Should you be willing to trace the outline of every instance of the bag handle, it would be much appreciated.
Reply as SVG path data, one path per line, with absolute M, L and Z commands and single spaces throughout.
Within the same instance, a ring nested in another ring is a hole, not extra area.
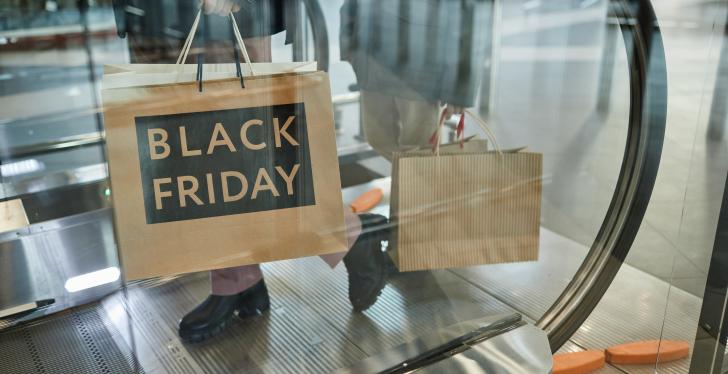
M 251 61 L 244 43 L 243 38 L 242 38 L 235 18 L 233 12 L 230 12 L 230 17 L 233 28 L 234 35 L 242 52 L 244 58 L 247 64 L 250 71 L 251 75 L 255 75 Z
M 464 114 L 468 114 L 472 119 L 474 119 L 479 126 L 485 133 L 489 140 L 493 142 L 494 147 L 499 155 L 502 155 L 502 151 L 497 141 L 495 134 L 491 130 L 488 124 L 481 118 L 476 114 L 465 108 Z
M 200 22 L 202 10 L 200 9 L 197 14 L 176 62 L 177 65 L 183 64 L 186 60 L 199 24 Z M 236 41 L 242 53 L 251 75 L 255 75 L 255 74 L 249 55 L 242 38 L 233 13 L 231 11 L 229 15 L 232 24 L 234 41 Z M 237 55 L 237 48 L 236 50 L 235 49 Z
M 201 11 L 198 11 L 193 23 L 181 50 L 177 60 L 175 64 L 177 65 L 182 64 L 186 60 L 189 49 L 197 29 L 201 15 Z
M 493 144 L 500 157 L 503 154 L 494 134 L 490 129 L 487 123 L 476 114 L 467 109 L 464 109 L 459 122 L 457 130 L 457 136 L 459 137 L 463 136 L 464 118 L 466 114 L 473 119 L 484 132 L 486 136 Z M 439 120 L 437 128 L 430 138 L 430 144 L 432 144 L 434 153 L 439 157 L 440 141 L 440 134 L 446 118 L 446 111 L 443 109 Z

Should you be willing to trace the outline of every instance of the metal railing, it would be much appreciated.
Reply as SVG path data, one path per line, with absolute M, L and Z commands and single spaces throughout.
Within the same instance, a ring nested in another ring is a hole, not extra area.
M 548 333 L 552 349 L 555 353 L 572 336 L 588 317 L 604 295 L 628 254 L 643 219 L 655 182 L 663 147 L 667 109 L 667 83 L 665 54 L 659 27 L 653 7 L 649 1 L 633 0 L 615 0 L 610 2 L 610 11 L 619 18 L 628 58 L 630 79 L 630 106 L 627 142 L 617 185 L 603 223 L 584 261 L 560 296 L 536 324 Z

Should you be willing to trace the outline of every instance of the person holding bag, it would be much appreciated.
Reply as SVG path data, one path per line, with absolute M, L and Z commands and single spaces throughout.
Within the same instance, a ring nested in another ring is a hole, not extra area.
M 476 114 L 463 108 L 473 107 L 483 73 L 489 30 L 478 30 L 477 26 L 489 24 L 491 2 L 486 0 L 346 0 L 341 9 L 340 47 L 342 59 L 350 62 L 356 75 L 361 94 L 361 115 L 363 131 L 372 148 L 392 163 L 389 222 L 393 228 L 387 251 L 398 271 L 414 271 L 473 266 L 485 264 L 537 260 L 539 248 L 542 154 L 518 149 L 502 151 L 488 127 Z M 441 131 L 445 120 L 453 113 L 462 114 L 456 132 L 461 144 L 440 147 Z M 466 115 L 483 129 L 495 151 L 487 151 L 483 141 L 466 141 L 463 134 Z
M 286 30 L 288 43 L 292 38 L 290 33 L 295 30 L 291 25 L 295 24 L 297 3 L 293 1 L 273 0 L 250 2 L 236 2 L 228 0 L 190 0 L 179 4 L 180 23 L 197 24 L 199 17 L 188 17 L 189 10 L 199 6 L 203 10 L 206 24 L 204 54 L 204 62 L 230 62 L 233 46 L 227 41 L 235 39 L 235 33 L 241 38 L 244 56 L 249 55 L 252 62 L 271 62 L 271 35 Z M 179 323 L 179 335 L 184 341 L 197 342 L 210 338 L 222 331 L 236 314 L 240 317 L 249 317 L 265 311 L 270 305 L 268 291 L 259 265 L 254 264 L 210 271 L 211 294 L 200 304 L 182 318 Z M 381 249 L 381 242 L 386 237 L 387 217 L 371 214 L 356 215 L 345 208 L 344 213 L 345 230 L 348 252 L 320 255 L 332 267 L 343 260 L 348 272 L 349 284 L 349 298 L 355 311 L 365 310 L 375 303 L 386 283 L 386 258 Z M 166 36 L 162 38 L 153 30 L 147 33 L 141 25 L 152 25 L 157 21 L 153 19 L 122 21 L 124 33 L 129 35 L 132 62 L 140 63 L 145 62 L 168 63 L 174 60 L 173 54 L 168 52 L 169 46 L 183 46 L 183 39 L 170 41 Z M 160 14 L 160 2 L 144 2 L 134 3 L 143 10 L 137 14 Z M 219 16 L 236 19 L 238 14 L 245 20 L 236 22 L 239 30 L 222 32 L 229 29 L 229 22 Z M 228 28 L 216 27 L 221 23 Z
M 361 119 L 366 140 L 381 156 L 391 161 L 394 152 L 428 146 L 431 134 L 437 128 L 441 105 L 445 107 L 446 117 L 463 112 L 463 108 L 473 106 L 482 75 L 488 32 L 478 30 L 476 25 L 487 24 L 489 3 L 484 0 L 402 0 L 395 2 L 376 0 L 346 0 L 341 9 L 340 45 L 341 59 L 350 63 L 354 69 L 361 95 Z

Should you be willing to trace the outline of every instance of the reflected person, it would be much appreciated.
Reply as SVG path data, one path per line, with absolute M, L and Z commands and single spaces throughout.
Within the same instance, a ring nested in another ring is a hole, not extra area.
M 454 113 L 462 113 L 463 107 L 473 107 L 484 68 L 484 58 L 490 32 L 476 27 L 489 23 L 489 2 L 485 0 L 407 0 L 393 1 L 371 0 L 346 0 L 341 9 L 340 47 L 342 60 L 348 61 L 354 69 L 361 95 L 361 120 L 366 141 L 384 158 L 391 160 L 393 152 L 428 146 L 430 137 L 437 128 L 441 106 L 445 106 L 446 117 Z

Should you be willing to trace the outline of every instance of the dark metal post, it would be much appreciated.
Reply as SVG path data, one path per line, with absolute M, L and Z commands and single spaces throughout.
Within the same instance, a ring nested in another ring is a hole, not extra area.
M 616 56 L 616 48 L 617 36 L 620 31 L 619 26 L 619 19 L 614 17 L 614 13 L 611 9 L 613 3 L 611 0 L 608 4 L 604 42 L 603 53 L 601 57 L 600 68 L 600 76 L 598 85 L 597 100 L 596 108 L 599 113 L 608 113 L 610 106 L 614 68 Z
M 100 133 L 104 131 L 103 122 L 100 109 L 100 101 L 98 97 L 98 86 L 96 76 L 96 69 L 91 46 L 92 41 L 89 28 L 88 15 L 90 6 L 89 5 L 88 0 L 79 0 L 77 3 L 80 15 L 80 19 L 83 32 L 82 35 L 82 39 L 87 59 L 87 66 L 89 74 L 89 81 L 91 89 L 92 102 L 94 106 L 97 131 Z
M 726 178 L 726 187 L 724 187 L 723 197 L 709 270 L 703 299 L 690 368 L 690 373 L 720 373 L 726 348 L 726 337 L 728 333 L 728 317 L 726 306 L 728 299 L 728 181 Z
M 714 140 L 721 140 L 724 136 L 728 111 L 728 41 L 725 36 L 728 35 L 728 20 L 726 20 L 722 37 L 722 43 L 718 66 L 716 79 L 711 106 L 711 109 L 708 123 L 707 138 Z
M 482 68 L 484 69 L 481 84 L 479 100 L 479 110 L 481 114 L 485 115 L 489 113 L 491 109 L 491 91 L 495 65 L 494 56 L 494 43 L 496 36 L 495 34 L 496 8 L 495 0 L 490 0 L 489 5 L 490 17 L 487 25 L 476 25 L 477 29 L 482 29 L 482 32 L 489 32 L 488 44 L 485 46 L 484 63 Z
M 305 48 L 305 40 L 306 36 L 305 34 L 307 23 L 307 18 L 301 17 L 302 12 L 304 15 L 305 13 L 301 11 L 301 7 L 306 6 L 301 2 L 296 0 L 295 5 L 297 9 L 295 13 L 298 18 L 295 24 L 296 29 L 294 35 L 294 39 L 292 45 L 292 61 L 306 61 Z

